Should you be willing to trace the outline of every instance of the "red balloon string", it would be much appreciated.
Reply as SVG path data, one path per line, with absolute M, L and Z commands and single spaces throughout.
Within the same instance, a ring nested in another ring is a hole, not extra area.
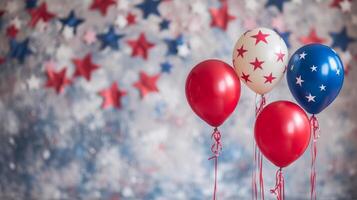
M 252 176 L 252 198 L 253 200 L 257 200 L 258 198 L 257 178 L 256 170 L 259 174 L 259 185 L 260 197 L 262 200 L 266 199 L 264 197 L 264 187 L 263 170 L 262 165 L 263 167 L 263 156 L 257 146 L 254 140 L 254 153 L 255 151 L 254 158 L 254 168 Z M 264 95 L 261 95 L 261 99 L 258 106 L 257 104 L 255 107 L 255 112 L 256 118 L 258 115 L 263 109 L 266 104 L 266 99 Z
M 284 200 L 285 198 L 285 189 L 284 178 L 282 170 L 282 168 L 280 168 L 276 173 L 276 183 L 274 188 L 270 190 L 271 193 L 275 195 L 277 200 Z
M 315 200 L 317 199 L 316 186 L 316 166 L 317 148 L 317 140 L 319 136 L 319 125 L 317 117 L 314 115 L 312 115 L 310 119 L 310 123 L 311 127 L 313 140 L 312 139 L 311 148 L 312 159 L 311 162 L 311 170 L 310 181 L 311 189 L 310 187 L 311 195 L 311 200 Z
M 214 142 L 211 147 L 211 151 L 213 155 L 213 156 L 208 159 L 209 160 L 214 159 L 215 174 L 214 181 L 214 187 L 213 196 L 213 200 L 216 200 L 217 184 L 217 180 L 218 162 L 218 158 L 222 150 L 221 137 L 220 131 L 219 133 L 217 126 L 213 131 L 211 138 L 214 139 Z

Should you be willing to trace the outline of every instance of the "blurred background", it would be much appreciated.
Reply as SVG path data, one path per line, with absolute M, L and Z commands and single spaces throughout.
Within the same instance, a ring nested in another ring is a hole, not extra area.
M 332 47 L 338 52 L 344 62 L 346 75 L 343 88 L 338 98 L 319 115 L 321 134 L 318 145 L 318 173 L 317 190 L 319 199 L 357 199 L 357 89 L 357 2 L 352 0 L 191 0 L 80 0 L 0 0 L 0 199 L 194 199 L 210 199 L 213 187 L 213 161 L 209 161 L 212 129 L 192 112 L 186 101 L 184 90 L 186 76 L 193 66 L 204 59 L 217 58 L 231 64 L 231 56 L 235 42 L 243 32 L 252 28 L 262 26 L 274 29 L 283 37 L 289 47 L 290 55 L 302 45 L 314 42 L 323 43 Z M 255 94 L 242 84 L 242 95 L 237 109 L 221 128 L 223 147 L 219 165 L 218 192 L 219 199 L 251 199 L 251 171 L 253 164 L 253 135 Z M 300 159 L 285 169 L 286 199 L 309 199 L 310 189 L 310 149 Z M 277 100 L 293 100 L 284 78 L 267 97 L 268 103 Z M 265 160 L 264 173 L 267 200 L 273 198 L 269 191 L 275 184 L 275 166 Z

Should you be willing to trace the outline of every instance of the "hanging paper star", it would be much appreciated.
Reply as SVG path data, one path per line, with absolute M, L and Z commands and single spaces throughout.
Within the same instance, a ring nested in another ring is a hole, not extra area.
M 107 12 L 108 8 L 112 5 L 115 5 L 116 4 L 116 0 L 93 0 L 91 5 L 90 8 L 92 10 L 99 10 L 103 17 L 104 16 L 108 13 Z
M 6 61 L 4 57 L 0 56 L 0 65 L 4 63 L 6 62 L 4 61 Z
M 151 76 L 147 75 L 146 73 L 141 71 L 140 74 L 140 80 L 134 83 L 134 87 L 136 87 L 140 92 L 141 98 L 144 98 L 148 93 L 153 92 L 157 92 L 159 91 L 156 85 L 157 82 L 160 76 L 160 74 L 158 74 Z
M 315 28 L 311 28 L 308 36 L 303 36 L 299 38 L 299 41 L 303 44 L 320 43 L 325 43 L 327 39 L 319 37 L 316 32 Z
M 92 30 L 87 30 L 83 36 L 83 41 L 84 39 L 85 43 L 90 45 L 91 44 L 95 42 L 97 38 L 96 37 L 96 33 Z
M 330 5 L 330 7 L 334 8 L 338 8 L 341 9 L 341 3 L 345 0 L 333 0 Z M 348 0 L 350 2 L 353 0 Z
M 171 71 L 172 65 L 168 62 L 163 62 L 165 63 L 161 63 L 160 67 L 161 65 L 161 72 L 164 73 L 170 73 Z
M 145 0 L 140 4 L 136 5 L 136 7 L 142 10 L 144 19 L 147 19 L 150 14 L 154 14 L 155 15 L 160 16 L 160 14 L 158 10 L 158 7 L 161 2 L 161 0 Z
M 87 54 L 84 58 L 80 59 L 74 59 L 72 60 L 75 66 L 76 66 L 76 71 L 75 69 L 74 75 L 75 77 L 82 76 L 88 81 L 90 81 L 91 77 L 91 73 L 95 70 L 99 68 L 99 66 L 93 63 L 92 62 L 91 58 L 91 54 Z
M 124 37 L 124 34 L 119 34 L 119 35 L 115 33 L 115 31 L 114 26 L 110 26 L 108 32 L 104 34 L 101 34 L 97 35 L 97 37 L 100 41 L 101 39 L 102 46 L 101 44 L 101 49 L 103 49 L 107 47 L 109 47 L 115 50 L 118 50 L 119 48 L 119 43 L 118 43 L 120 39 Z
M 160 28 L 161 32 L 163 30 L 169 29 L 170 21 L 166 19 L 163 19 L 160 23 Z
M 132 50 L 132 54 L 131 55 L 132 57 L 137 56 L 141 56 L 145 59 L 147 59 L 148 55 L 148 50 L 156 45 L 147 41 L 145 36 L 144 33 L 141 33 L 138 39 L 134 40 L 128 40 L 127 43 L 131 46 Z
M 346 51 L 348 46 L 350 42 L 354 42 L 356 40 L 353 38 L 348 36 L 346 27 L 342 27 L 344 28 L 340 31 L 342 32 L 336 33 L 337 32 L 330 33 L 331 37 L 333 38 L 333 42 L 332 47 L 339 47 L 344 51 Z
M 288 0 L 268 0 L 268 1 L 265 6 L 265 7 L 269 8 L 268 7 L 272 6 L 276 6 L 280 12 L 283 12 L 283 6 L 285 2 L 288 2 Z
M 226 31 L 229 21 L 234 20 L 236 17 L 229 14 L 228 11 L 228 7 L 227 2 L 223 2 L 221 7 L 217 9 L 213 8 L 212 8 L 209 10 L 211 15 L 212 20 L 211 21 L 211 26 L 220 28 Z
M 50 20 L 55 17 L 55 14 L 51 13 L 47 11 L 47 5 L 44 1 L 39 7 L 31 9 L 29 12 L 31 16 L 31 21 L 30 19 L 29 24 L 31 27 L 35 27 L 37 23 L 41 20 L 44 22 L 48 22 Z
M 28 47 L 29 40 L 28 38 L 20 42 L 15 41 L 17 40 L 11 39 L 10 40 L 10 48 L 9 55 L 11 58 L 15 58 L 21 63 L 23 63 L 27 55 L 31 54 L 32 53 L 30 49 Z
M 45 85 L 45 87 L 50 88 L 52 88 L 58 93 L 62 92 L 65 86 L 70 84 L 71 82 L 66 76 L 66 72 L 67 68 L 64 68 L 58 72 L 56 72 L 51 68 L 46 68 L 46 72 L 48 80 L 47 81 Z
M 16 38 L 16 34 L 17 35 L 19 30 L 17 29 L 15 25 L 9 25 L 11 26 L 7 27 L 6 32 L 6 34 L 8 37 L 13 39 Z
M 127 26 L 134 25 L 136 22 L 136 15 L 132 14 L 134 13 L 129 12 L 126 17 L 127 22 Z
M 67 26 L 73 28 L 73 32 L 75 33 L 77 32 L 77 28 L 80 24 L 84 22 L 84 19 L 78 18 L 75 16 L 74 10 L 71 10 L 71 11 L 67 17 L 65 18 L 61 18 L 60 21 L 62 24 L 62 31 L 65 26 Z
M 178 46 L 183 45 L 184 43 L 184 39 L 182 35 L 179 35 L 177 38 L 173 39 L 165 39 L 165 43 L 166 43 L 168 48 L 167 51 L 167 55 L 177 55 L 178 51 Z
M 117 82 L 113 82 L 111 86 L 108 88 L 104 89 L 99 92 L 99 95 L 102 96 L 103 100 L 103 102 L 101 106 L 104 109 L 109 107 L 112 106 L 115 108 L 119 108 L 118 109 L 122 107 L 121 98 L 127 94 L 127 92 L 123 90 L 120 90 L 117 85 Z
M 26 0 L 26 9 L 32 9 L 36 7 L 37 5 L 37 0 Z

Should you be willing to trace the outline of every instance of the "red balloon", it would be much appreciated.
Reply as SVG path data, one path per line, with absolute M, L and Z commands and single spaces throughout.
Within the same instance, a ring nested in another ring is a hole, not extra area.
M 219 60 L 206 60 L 196 65 L 191 71 L 186 80 L 186 96 L 189 103 L 194 112 L 201 118 L 213 127 L 217 127 L 221 125 L 234 110 L 240 98 L 240 82 L 233 68 L 229 65 Z
M 258 116 L 255 123 L 255 139 L 257 144 L 263 155 L 278 167 L 286 167 L 300 157 L 305 151 L 308 146 L 310 139 L 310 127 L 309 120 L 304 110 L 294 103 L 287 101 L 278 101 L 273 103 L 272 103 L 265 107 Z

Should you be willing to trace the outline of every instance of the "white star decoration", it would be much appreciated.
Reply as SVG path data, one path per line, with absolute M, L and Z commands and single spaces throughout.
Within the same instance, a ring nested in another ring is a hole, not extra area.
M 300 54 L 299 55 L 300 60 L 301 59 L 305 59 L 305 56 L 308 55 L 304 52 Z
M 337 69 L 336 71 L 336 75 L 340 75 L 340 69 Z
M 342 11 L 345 12 L 350 12 L 351 10 L 351 2 L 350 4 L 349 0 L 343 0 L 345 1 L 341 1 L 339 4 L 341 8 Z
M 292 71 L 294 67 L 294 65 L 291 65 L 290 71 L 291 70 Z
M 316 71 L 317 71 L 317 67 L 313 65 L 310 69 L 311 69 L 311 72 Z
M 296 83 L 298 86 L 299 84 L 301 88 L 303 82 L 305 81 L 303 79 L 302 81 L 301 75 L 298 77 L 296 77 Z
M 307 98 L 308 102 L 313 101 L 311 102 L 315 102 L 315 99 L 313 99 L 317 96 L 312 96 L 310 92 L 308 96 L 304 96 Z
M 322 84 L 321 85 L 320 87 L 319 85 L 320 91 L 326 91 L 326 86 Z

